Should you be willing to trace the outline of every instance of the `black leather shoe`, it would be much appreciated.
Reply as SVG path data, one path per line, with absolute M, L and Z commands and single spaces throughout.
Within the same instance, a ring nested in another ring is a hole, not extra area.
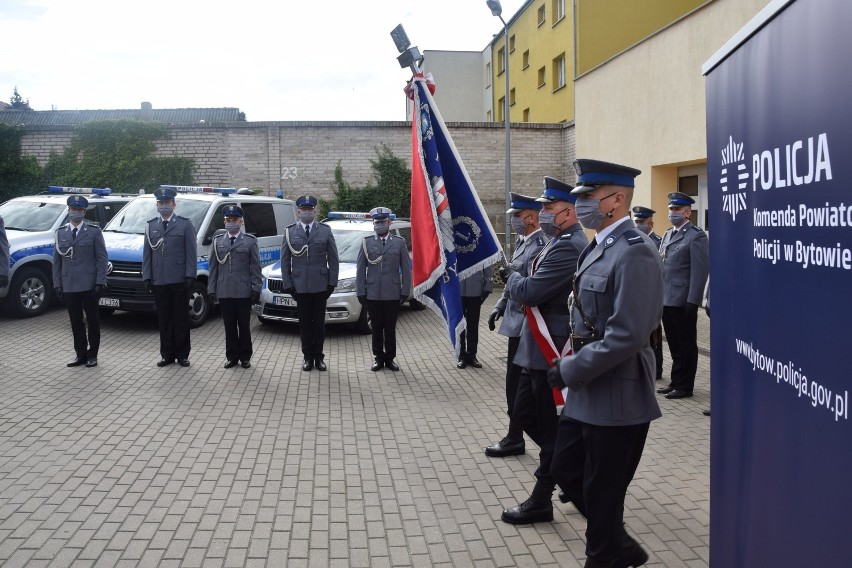
M 457 366 L 459 369 L 463 369 L 466 368 L 467 364 L 467 363 L 466 359 L 462 358 L 461 357 L 458 361 Z
M 66 366 L 69 367 L 74 367 L 86 364 L 88 362 L 87 361 L 86 357 L 78 357 L 73 360 L 67 363 Z
M 503 511 L 501 518 L 504 522 L 517 525 L 526 524 L 530 524 L 538 522 L 553 522 L 553 512 L 552 503 L 549 501 L 545 503 L 536 503 L 529 499 L 519 505 Z
M 631 537 L 628 535 L 622 547 L 621 562 L 620 566 L 635 568 L 644 565 L 649 559 L 647 552 Z
M 693 396 L 692 392 L 680 390 L 673 390 L 664 396 L 667 399 L 674 399 L 689 398 Z
M 179 358 L 178 361 L 177 359 L 178 363 L 181 367 L 188 367 L 190 366 L 190 362 L 188 359 L 184 358 Z
M 243 369 L 247 369 L 251 367 L 251 365 L 250 361 L 244 361 L 240 362 L 240 364 Z
M 670 386 L 660 388 L 655 391 L 660 394 L 668 394 L 676 389 Z
M 224 368 L 227 369 L 235 367 L 238 363 L 238 361 L 236 360 L 227 360 L 225 364 L 224 363 Z
M 506 437 L 499 442 L 485 448 L 485 454 L 489 457 L 503 457 L 515 455 L 523 455 L 525 452 L 525 444 L 523 440 L 514 440 Z
M 322 359 L 319 359 L 315 361 L 315 366 L 318 371 L 327 371 L 327 366 Z
M 561 503 L 566 504 L 570 502 L 570 498 L 569 498 L 568 494 L 563 491 L 560 490 L 558 493 L 558 498 Z
M 158 368 L 159 367 L 164 367 L 170 365 L 174 363 L 174 359 L 167 359 L 163 358 L 156 364 Z
M 705 416 L 710 417 L 711 415 L 711 410 L 707 409 L 709 410 L 705 410 L 701 413 Z
M 482 365 L 475 356 L 473 356 L 468 359 L 468 364 L 475 368 L 482 368 Z
M 386 367 L 392 371 L 395 372 L 399 371 L 400 369 L 399 365 L 394 361 L 396 360 L 390 360 L 385 363 Z
M 384 367 L 384 362 L 382 361 L 377 360 L 372 364 L 371 369 L 371 371 L 376 372 L 380 370 Z
M 86 363 L 86 367 L 95 367 L 98 365 L 98 361 L 96 357 L 88 357 Z
M 313 361 L 311 360 L 305 359 L 301 369 L 304 371 L 311 371 L 313 368 Z

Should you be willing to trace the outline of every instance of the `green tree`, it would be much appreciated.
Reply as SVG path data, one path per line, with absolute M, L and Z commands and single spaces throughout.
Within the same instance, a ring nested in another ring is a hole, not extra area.
M 20 127 L 0 124 L 0 203 L 17 196 L 37 193 L 47 188 L 44 173 L 34 156 L 21 156 L 23 129 Z
M 52 151 L 44 172 L 52 184 L 87 187 L 109 187 L 116 191 L 134 192 L 141 188 L 153 188 L 163 184 L 192 185 L 194 181 L 192 172 L 194 163 L 191 159 L 178 157 L 155 157 L 156 140 L 167 139 L 169 135 L 167 127 L 161 123 L 124 119 L 88 122 L 77 126 L 70 144 L 61 154 Z
M 11 109 L 16 110 L 22 110 L 33 111 L 29 104 L 29 98 L 25 101 L 19 93 L 15 85 L 12 96 L 10 100 L 11 105 Z
M 377 158 L 370 161 L 376 180 L 370 179 L 365 187 L 354 187 L 345 181 L 342 167 L 339 161 L 335 169 L 335 180 L 334 199 L 330 202 L 322 202 L 320 208 L 322 214 L 331 209 L 347 211 L 367 211 L 378 206 L 389 207 L 398 217 L 408 217 L 410 213 L 410 189 L 411 171 L 404 160 L 394 155 L 386 145 L 375 148 Z

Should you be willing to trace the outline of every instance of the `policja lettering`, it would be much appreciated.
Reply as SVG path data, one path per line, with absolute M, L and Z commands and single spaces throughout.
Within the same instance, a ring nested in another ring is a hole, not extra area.
M 801 175 L 798 168 L 799 160 L 798 154 L 803 148 L 803 141 L 799 140 L 785 147 L 785 155 L 781 156 L 780 148 L 775 148 L 773 152 L 766 150 L 759 154 L 754 154 L 752 160 L 753 165 L 752 176 L 753 191 L 757 191 L 758 181 L 762 189 L 766 190 L 791 186 L 807 185 L 813 182 L 819 182 L 824 173 L 826 180 L 832 180 L 832 175 L 827 137 L 827 133 L 820 133 L 817 138 L 817 147 L 814 151 L 814 137 L 808 138 L 807 157 L 809 163 L 806 175 Z
M 776 239 L 771 242 L 766 239 L 760 239 L 760 241 L 754 238 L 754 244 L 753 253 L 755 258 L 765 259 L 770 260 L 772 264 L 776 264 L 781 259 L 781 253 L 780 240 Z

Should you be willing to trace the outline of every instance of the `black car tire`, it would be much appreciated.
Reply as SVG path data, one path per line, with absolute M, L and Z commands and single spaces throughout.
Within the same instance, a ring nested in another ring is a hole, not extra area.
M 212 311 L 212 305 L 207 293 L 206 283 L 195 281 L 190 288 L 189 293 L 189 302 L 188 306 L 190 322 L 190 328 L 194 329 L 203 325 L 209 318 Z
M 368 315 L 368 312 L 366 306 L 362 306 L 359 318 L 357 322 L 353 324 L 355 332 L 359 334 L 371 334 L 372 330 Z
M 53 288 L 50 280 L 43 271 L 35 267 L 24 266 L 18 269 L 12 279 L 8 289 L 6 301 L 9 312 L 15 317 L 24 318 L 39 316 L 47 311 L 53 298 Z

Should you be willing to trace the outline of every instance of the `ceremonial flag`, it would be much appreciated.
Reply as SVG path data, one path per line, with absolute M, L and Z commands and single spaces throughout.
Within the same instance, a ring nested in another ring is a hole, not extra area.
M 451 342 L 457 355 L 459 336 L 465 327 L 461 303 L 460 280 L 498 261 L 503 254 L 500 244 L 423 77 L 418 75 L 413 78 L 410 89 L 413 99 L 412 142 L 411 218 L 413 257 L 413 281 L 415 297 L 430 307 L 445 320 Z

